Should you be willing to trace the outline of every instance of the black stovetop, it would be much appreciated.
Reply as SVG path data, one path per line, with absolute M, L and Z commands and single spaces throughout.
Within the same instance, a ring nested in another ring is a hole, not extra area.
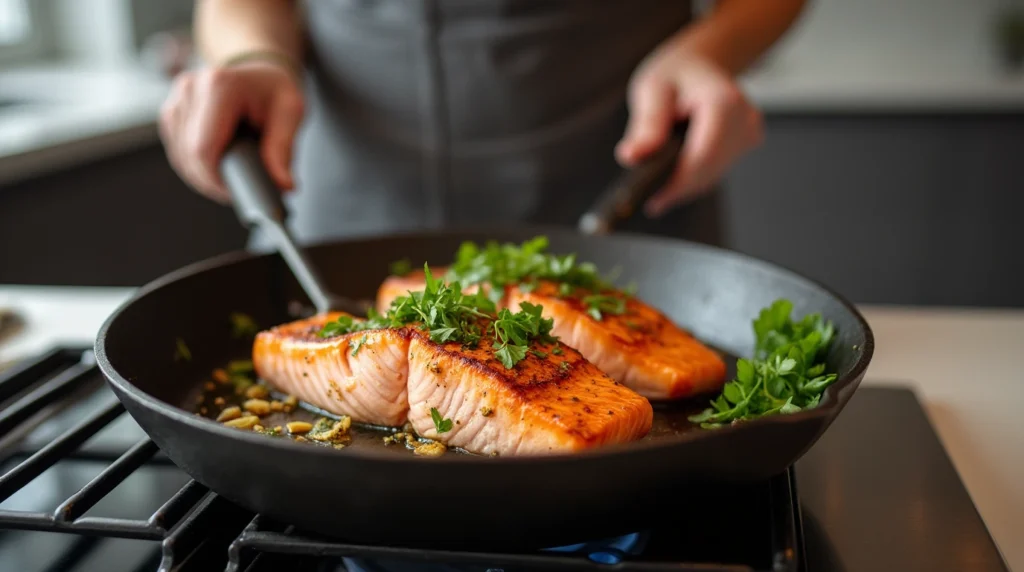
M 909 390 L 862 387 L 831 428 L 793 469 L 767 482 L 727 489 L 694 491 L 694 511 L 680 516 L 678 527 L 641 531 L 626 537 L 528 553 L 488 554 L 430 552 L 348 544 L 304 535 L 285 525 L 247 512 L 195 483 L 161 455 L 105 388 L 93 363 L 79 363 L 81 350 L 61 349 L 0 374 L 0 571 L 221 570 L 356 571 L 405 570 L 678 570 L 929 571 L 1001 571 L 1007 569 L 915 396 Z

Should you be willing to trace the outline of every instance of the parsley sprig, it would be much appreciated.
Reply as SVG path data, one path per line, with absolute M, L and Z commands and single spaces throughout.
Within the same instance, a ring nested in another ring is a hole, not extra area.
M 496 302 L 502 298 L 506 286 L 518 285 L 528 290 L 533 288 L 540 279 L 564 284 L 567 289 L 578 288 L 593 292 L 599 292 L 613 287 L 610 283 L 599 275 L 595 265 L 588 262 L 577 262 L 575 253 L 559 256 L 547 252 L 549 242 L 546 236 L 539 236 L 518 245 L 489 241 L 482 247 L 472 242 L 464 242 L 458 250 L 455 261 L 447 270 L 446 280 L 452 282 L 457 281 L 467 285 L 487 284 L 491 286 L 491 299 Z
M 506 368 L 510 368 L 526 357 L 526 353 L 532 339 L 547 344 L 553 343 L 558 339 L 550 334 L 553 327 L 553 319 L 542 317 L 543 307 L 526 302 L 520 304 L 521 311 L 513 313 L 506 308 L 501 310 L 493 324 L 496 351 L 495 355 L 504 364 Z M 542 352 L 533 352 L 539 357 L 546 358 L 546 354 Z
M 496 306 L 484 293 L 465 294 L 459 281 L 448 283 L 432 275 L 428 266 L 424 264 L 426 288 L 396 298 L 384 314 L 370 310 L 367 320 L 357 320 L 350 316 L 344 315 L 326 324 L 319 333 L 320 337 L 329 337 L 368 330 L 399 327 L 418 324 L 429 333 L 431 340 L 438 343 L 457 342 L 469 347 L 475 347 L 484 336 L 493 335 L 495 355 L 506 368 L 512 368 L 525 357 L 532 342 L 553 343 L 558 339 L 550 334 L 554 320 L 542 318 L 542 306 L 524 303 L 519 311 L 514 313 L 505 308 L 495 316 Z M 358 351 L 360 344 L 352 352 Z
M 451 419 L 443 418 L 437 408 L 431 408 L 430 411 L 432 421 L 438 434 L 446 433 L 452 429 L 453 423 Z
M 723 387 L 722 393 L 711 402 L 712 407 L 690 418 L 690 422 L 699 423 L 705 428 L 716 428 L 728 424 L 775 414 L 788 414 L 816 407 L 824 390 L 837 378 L 836 374 L 826 374 L 824 359 L 835 332 L 833 325 L 818 314 L 809 314 L 797 323 L 791 319 L 792 303 L 781 299 L 761 311 L 753 323 L 756 340 L 754 358 L 737 360 L 737 377 Z

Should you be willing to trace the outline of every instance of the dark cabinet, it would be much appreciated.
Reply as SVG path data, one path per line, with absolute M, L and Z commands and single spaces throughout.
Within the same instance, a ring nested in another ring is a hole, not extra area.
M 731 245 L 739 250 L 774 261 L 817 278 L 859 302 L 910 304 L 1024 306 L 1024 223 L 1024 115 L 896 116 L 828 115 L 802 116 L 769 116 L 767 143 L 736 166 L 727 179 Z

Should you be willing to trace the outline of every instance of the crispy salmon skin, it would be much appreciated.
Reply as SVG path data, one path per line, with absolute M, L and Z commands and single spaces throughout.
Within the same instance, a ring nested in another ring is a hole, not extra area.
M 378 329 L 325 337 L 318 335 L 324 325 L 342 314 L 328 314 L 286 324 L 258 334 L 252 351 L 256 374 L 275 387 L 327 411 L 351 416 L 355 421 L 380 425 L 400 426 L 408 420 L 418 434 L 478 454 L 531 455 L 569 452 L 638 439 L 650 432 L 654 411 L 647 400 L 608 377 L 578 352 L 558 342 L 538 345 L 509 370 L 495 356 L 491 337 L 485 337 L 472 349 L 456 342 L 436 343 L 418 326 Z M 431 410 L 448 423 L 436 424 Z
M 578 295 L 561 296 L 557 283 L 541 282 L 528 292 L 516 286 L 507 287 L 499 305 L 516 310 L 522 302 L 542 305 L 544 316 L 554 320 L 553 334 L 568 346 L 578 349 L 586 359 L 617 381 L 650 399 L 673 399 L 684 398 L 720 390 L 725 381 L 726 365 L 721 356 L 675 324 L 656 309 L 636 298 L 616 291 L 608 291 L 603 295 L 623 299 L 624 310 L 621 314 L 604 312 L 599 320 L 594 318 Z M 377 306 L 386 307 L 395 297 L 424 288 L 423 272 L 412 272 L 404 276 L 390 276 L 378 287 Z

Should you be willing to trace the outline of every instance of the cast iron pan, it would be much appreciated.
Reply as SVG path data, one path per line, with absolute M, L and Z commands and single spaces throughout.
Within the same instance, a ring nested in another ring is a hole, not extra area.
M 621 234 L 599 236 L 552 228 L 493 228 L 414 233 L 319 244 L 304 251 L 307 261 L 319 271 L 313 280 L 348 300 L 372 299 L 391 262 L 402 258 L 439 265 L 449 263 L 462 240 L 519 242 L 546 233 L 553 252 L 573 252 L 605 269 L 618 268 L 638 285 L 637 295 L 713 346 L 733 356 L 750 354 L 753 338 L 750 322 L 761 308 L 782 297 L 794 301 L 796 315 L 820 311 L 839 330 L 828 357 L 828 368 L 840 374 L 816 409 L 715 430 L 692 428 L 685 416 L 706 406 L 708 397 L 656 407 L 655 429 L 644 440 L 573 455 L 487 458 L 452 452 L 438 458 L 421 458 L 400 447 L 384 447 L 381 434 L 357 429 L 353 443 L 341 451 L 230 428 L 196 415 L 196 398 L 213 368 L 250 356 L 251 337 L 234 338 L 230 314 L 245 312 L 263 328 L 295 318 L 287 309 L 295 303 L 330 305 L 309 295 L 309 276 L 298 278 L 280 256 L 233 253 L 189 266 L 145 286 L 109 318 L 98 335 L 96 353 L 100 367 L 129 413 L 176 464 L 204 485 L 244 507 L 309 531 L 357 542 L 479 550 L 555 546 L 644 529 L 666 521 L 700 526 L 700 499 L 703 488 L 748 486 L 785 470 L 808 450 L 842 409 L 862 379 L 874 349 L 870 328 L 855 308 L 836 293 L 791 271 L 730 251 L 676 240 Z M 225 161 L 253 157 L 242 140 Z M 191 360 L 174 360 L 179 338 L 190 348 Z M 644 193 L 619 192 L 630 201 Z

